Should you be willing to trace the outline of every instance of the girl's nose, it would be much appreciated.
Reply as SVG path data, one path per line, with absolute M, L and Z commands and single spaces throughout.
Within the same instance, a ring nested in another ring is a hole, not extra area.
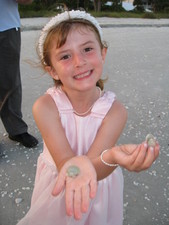
M 84 57 L 83 53 L 79 52 L 81 53 L 76 53 L 74 56 L 74 63 L 75 67 L 83 66 L 86 62 L 85 55 Z

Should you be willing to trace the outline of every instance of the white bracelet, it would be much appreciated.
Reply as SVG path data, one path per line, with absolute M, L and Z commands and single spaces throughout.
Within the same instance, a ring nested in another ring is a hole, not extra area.
M 100 158 L 101 156 L 101 161 L 106 165 L 112 167 L 116 167 L 120 165 L 118 164 L 112 164 L 105 162 L 103 158 L 103 154 L 109 150 L 111 149 L 107 149 L 102 152 Z

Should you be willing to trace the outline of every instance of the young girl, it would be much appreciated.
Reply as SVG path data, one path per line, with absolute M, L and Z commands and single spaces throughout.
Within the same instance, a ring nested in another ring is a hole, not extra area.
M 125 125 L 127 118 L 127 114 L 125 108 L 116 98 L 115 93 L 108 91 L 103 91 L 103 81 L 101 77 L 107 51 L 107 48 L 103 41 L 102 32 L 101 28 L 95 18 L 85 12 L 77 11 L 67 11 L 53 18 L 43 29 L 39 41 L 39 53 L 42 64 L 45 69 L 55 81 L 55 86 L 47 90 L 46 94 L 38 99 L 35 103 L 33 109 L 34 118 L 40 131 L 44 141 L 44 149 L 38 160 L 35 184 L 30 209 L 26 216 L 17 225 L 95 225 L 121 225 L 123 218 L 123 178 L 121 169 L 119 165 L 131 171 L 141 171 L 150 167 L 159 154 L 159 145 L 151 138 L 154 144 L 153 147 L 149 147 L 146 141 L 139 145 L 127 145 L 115 146 L 116 143 Z

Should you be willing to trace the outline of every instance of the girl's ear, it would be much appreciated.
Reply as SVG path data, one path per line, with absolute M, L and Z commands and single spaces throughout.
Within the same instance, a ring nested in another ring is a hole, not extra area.
M 107 52 L 107 48 L 105 47 L 101 50 L 102 52 L 102 57 L 103 62 L 104 64 L 105 60 Z
M 58 80 L 59 80 L 59 78 L 55 70 L 50 66 L 46 66 L 45 69 L 53 79 Z

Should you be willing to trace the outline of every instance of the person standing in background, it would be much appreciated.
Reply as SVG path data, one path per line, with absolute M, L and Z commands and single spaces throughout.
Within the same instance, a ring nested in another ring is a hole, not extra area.
M 16 141 L 29 148 L 34 147 L 38 144 L 38 140 L 34 137 L 28 133 L 28 126 L 22 118 L 21 104 L 22 100 L 22 89 L 20 73 L 20 58 L 21 42 L 20 21 L 20 17 L 18 9 L 18 4 L 28 4 L 32 3 L 32 0 L 0 0 L 0 62 L 0 116 L 3 124 L 8 134 L 8 136 L 11 140 Z

